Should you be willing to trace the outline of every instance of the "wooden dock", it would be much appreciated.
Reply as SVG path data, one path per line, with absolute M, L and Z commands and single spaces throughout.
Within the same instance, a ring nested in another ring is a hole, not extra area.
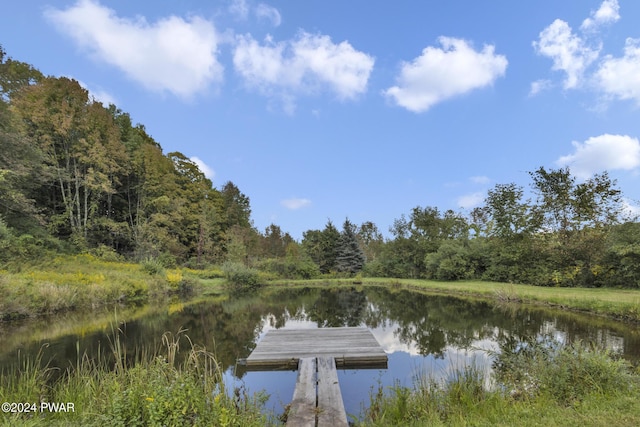
M 247 370 L 262 370 L 297 369 L 299 358 L 316 357 L 333 357 L 337 367 L 358 369 L 369 368 L 376 368 L 387 369 L 387 356 L 369 329 L 360 327 L 338 327 L 336 328 L 302 329 L 289 329 L 269 330 L 246 360 Z
M 293 397 L 287 416 L 287 427 L 349 427 L 337 375 L 337 367 L 356 369 L 371 368 L 387 368 L 387 356 L 371 332 L 366 328 L 339 327 L 339 328 L 303 329 L 289 329 L 271 330 L 266 334 L 246 360 L 247 370 L 299 369 Z
M 296 385 L 292 401 L 289 408 L 286 425 L 288 427 L 349 427 L 338 380 L 335 361 L 332 357 L 319 357 L 317 358 L 300 358 Z

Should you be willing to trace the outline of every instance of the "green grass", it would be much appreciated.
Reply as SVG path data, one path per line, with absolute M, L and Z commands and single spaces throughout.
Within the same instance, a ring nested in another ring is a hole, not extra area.
M 244 389 L 228 390 L 224 382 L 221 369 L 212 353 L 192 343 L 182 330 L 176 334 L 166 333 L 162 336 L 162 349 L 143 351 L 130 358 L 120 341 L 118 330 L 108 336 L 110 345 L 106 354 L 95 359 L 80 356 L 77 365 L 60 372 L 43 366 L 39 356 L 20 359 L 20 367 L 10 372 L 2 372 L 0 379 L 0 402 L 34 402 L 39 408 L 40 402 L 72 402 L 76 411 L 67 413 L 53 413 L 39 412 L 34 414 L 0 413 L 0 425 L 33 426 L 213 426 L 263 427 L 270 422 L 262 412 L 266 398 L 263 394 L 249 395 Z M 186 354 L 179 358 L 180 346 L 186 346 Z
M 0 270 L 0 320 L 35 316 L 84 308 L 89 308 L 123 302 L 146 302 L 154 298 L 175 294 L 218 295 L 225 292 L 224 271 L 218 267 L 206 270 L 178 269 L 166 269 L 152 259 L 139 264 L 116 261 L 107 261 L 88 254 L 82 255 L 56 257 L 36 265 L 24 265 L 17 271 Z M 545 305 L 611 317 L 628 321 L 640 322 L 640 290 L 604 288 L 570 288 L 546 287 L 479 281 L 466 281 L 448 282 L 424 280 L 377 278 L 357 278 L 363 286 L 377 285 L 416 290 L 426 292 L 487 298 L 501 302 Z M 309 280 L 270 280 L 265 283 L 272 286 L 329 286 L 354 285 L 354 279 L 326 278 Z
M 88 254 L 72 256 L 61 256 L 46 260 L 38 264 L 24 265 L 14 271 L 0 270 L 0 294 L 4 296 L 0 301 L 0 321 L 26 317 L 32 317 L 54 313 L 79 309 L 89 309 L 121 303 L 143 303 L 155 299 L 175 295 L 215 293 L 222 289 L 222 271 L 215 269 L 204 271 L 186 269 L 166 269 L 150 259 L 140 264 L 117 261 L 107 261 Z
M 128 363 L 116 332 L 112 332 L 108 357 L 93 359 L 81 356 L 77 365 L 63 372 L 43 367 L 38 357 L 21 359 L 20 368 L 0 374 L 0 401 L 74 402 L 77 412 L 70 414 L 41 414 L 35 417 L 0 414 L 0 425 L 180 425 L 263 426 L 273 422 L 274 417 L 263 414 L 260 395 L 250 396 L 243 389 L 231 394 L 226 389 L 214 355 L 190 342 L 180 331 L 176 336 L 165 334 L 161 351 L 153 349 L 132 356 L 137 364 Z M 608 354 L 571 348 L 557 353 L 542 352 L 512 355 L 504 360 L 512 364 L 495 380 L 502 385 L 489 391 L 484 387 L 485 381 L 473 367 L 462 368 L 454 380 L 444 384 L 424 378 L 412 387 L 397 387 L 372 393 L 370 407 L 360 425 L 374 426 L 471 425 L 580 425 L 640 425 L 640 376 Z M 7 297 L 0 299 L 0 314 L 16 312 L 6 308 L 24 306 L 28 315 L 109 303 L 122 293 L 129 295 L 134 289 L 142 289 L 141 298 L 171 294 L 184 280 L 196 287 L 200 295 L 224 295 L 224 281 L 221 270 L 156 269 L 150 274 L 142 265 L 119 262 L 107 262 L 87 255 L 53 259 L 44 264 L 12 272 L 0 271 L 0 292 Z M 498 302 L 547 305 L 636 321 L 640 320 L 640 291 L 612 289 L 550 288 L 476 281 L 447 282 L 379 278 L 359 280 L 362 286 L 387 286 L 391 288 L 492 299 Z M 290 281 L 271 281 L 270 286 L 307 286 L 336 287 L 355 284 L 353 279 L 317 279 Z M 177 361 L 176 354 L 181 343 L 190 350 L 184 360 Z M 185 303 L 175 302 L 168 310 L 182 310 Z
M 489 297 L 501 301 L 540 304 L 581 311 L 618 318 L 625 320 L 640 321 L 640 291 L 605 288 L 573 288 L 541 287 L 525 285 L 477 281 L 442 282 L 415 280 L 398 280 L 403 287 L 450 293 L 456 293 Z M 381 282 L 381 279 L 371 281 Z
M 487 389 L 482 371 L 470 365 L 457 372 L 453 379 L 443 383 L 427 377 L 420 378 L 412 387 L 395 386 L 385 391 L 380 388 L 372 392 L 370 408 L 365 412 L 361 426 L 540 426 L 640 426 L 640 375 L 625 362 L 616 359 L 606 352 L 585 349 L 577 345 L 566 347 L 548 347 L 543 343 L 528 343 L 528 351 L 504 351 L 496 357 L 501 363 L 495 374 L 493 386 Z
M 554 307 L 610 317 L 627 321 L 640 322 L 640 290 L 619 289 L 611 288 L 575 288 L 541 287 L 528 285 L 481 281 L 458 281 L 452 282 L 412 279 L 368 278 L 358 279 L 361 286 L 386 286 L 396 289 L 407 289 L 425 292 L 453 295 L 460 295 L 486 298 L 500 302 L 533 304 Z M 329 286 L 354 285 L 354 279 L 325 279 L 308 280 L 278 280 L 270 283 L 275 286 Z

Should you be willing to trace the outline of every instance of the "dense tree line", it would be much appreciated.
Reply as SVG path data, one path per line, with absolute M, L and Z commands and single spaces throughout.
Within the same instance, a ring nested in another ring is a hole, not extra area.
M 434 207 L 414 208 L 408 218 L 402 215 L 391 228 L 393 238 L 384 243 L 376 260 L 367 263 L 365 273 L 375 276 L 422 278 L 444 280 L 477 279 L 551 286 L 603 286 L 640 287 L 640 223 L 625 217 L 621 192 L 605 172 L 578 183 L 567 168 L 548 170 L 542 167 L 530 173 L 533 200 L 524 200 L 524 188 L 515 184 L 498 184 L 488 192 L 483 206 L 476 208 L 466 217 L 450 210 L 443 213 Z
M 640 287 L 640 223 L 623 216 L 621 191 L 605 172 L 579 183 L 568 168 L 547 170 L 543 167 L 530 173 L 532 199 L 525 199 L 525 188 L 515 184 L 498 184 L 488 191 L 484 204 L 467 215 L 434 207 L 416 207 L 407 215 L 401 215 L 390 228 L 391 238 L 384 239 L 374 222 L 357 225 L 346 219 L 340 231 L 329 219 L 323 230 L 307 229 L 299 243 L 274 223 L 261 232 L 252 225 L 250 199 L 231 181 L 216 189 L 194 162 L 180 152 L 163 153 L 162 147 L 149 135 L 142 124 L 133 124 L 129 115 L 113 105 L 103 106 L 73 79 L 45 76 L 31 65 L 10 59 L 0 46 L 0 263 L 37 257 L 48 251 L 88 251 L 140 261 L 152 258 L 166 265 L 201 267 L 227 262 L 252 267 L 277 277 L 310 278 L 322 274 L 352 276 L 358 273 L 370 276 L 447 280 L 474 279 L 524 283 L 546 286 L 603 286 Z
M 195 163 L 180 152 L 163 153 L 161 146 L 147 133 L 143 125 L 134 125 L 129 115 L 112 105 L 106 107 L 92 98 L 75 80 L 45 76 L 32 66 L 12 59 L 0 48 L 0 232 L 4 260 L 50 246 L 57 249 L 110 251 L 134 259 L 157 258 L 167 264 L 186 263 L 201 265 L 221 262 L 229 257 L 246 258 L 248 248 L 276 251 L 274 239 L 282 246 L 293 239 L 278 230 L 264 236 L 254 230 L 250 220 L 250 200 L 231 181 L 216 189 Z

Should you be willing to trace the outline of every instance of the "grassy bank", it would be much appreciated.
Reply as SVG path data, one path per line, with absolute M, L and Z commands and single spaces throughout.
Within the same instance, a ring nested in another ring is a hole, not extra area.
M 0 320 L 30 317 L 78 309 L 89 309 L 101 306 L 123 303 L 143 303 L 155 298 L 161 298 L 173 295 L 189 295 L 203 291 L 204 281 L 209 289 L 221 282 L 222 272 L 218 270 L 200 271 L 185 269 L 167 269 L 152 259 L 139 264 L 119 261 L 107 261 L 88 254 L 73 256 L 61 256 L 52 258 L 37 264 L 26 265 L 17 270 L 0 270 L 0 294 L 4 296 L 0 301 Z
M 408 426 L 536 426 L 540 425 L 585 426 L 640 426 L 640 374 L 623 361 L 606 352 L 575 345 L 563 347 L 553 342 L 531 341 L 503 347 L 495 354 L 494 373 L 488 382 L 482 370 L 471 366 L 462 367 L 445 380 L 438 381 L 425 376 L 416 379 L 413 385 L 371 390 L 368 408 L 356 423 L 359 427 Z M 101 358 L 80 357 L 77 364 L 62 372 L 42 366 L 38 357 L 21 359 L 20 367 L 0 374 L 0 402 L 32 403 L 39 409 L 42 402 L 73 403 L 72 411 L 55 413 L 39 410 L 29 413 L 0 413 L 0 425 L 25 426 L 220 426 L 257 427 L 281 425 L 276 415 L 264 412 L 265 394 L 251 394 L 242 389 L 229 390 L 214 355 L 203 348 L 193 344 L 182 332 L 163 334 L 161 348 L 128 355 L 120 343 L 117 331 L 109 336 L 110 346 Z
M 417 379 L 413 387 L 396 386 L 387 391 L 379 389 L 371 394 L 371 403 L 360 426 L 528 426 L 551 425 L 574 426 L 635 426 L 640 424 L 640 375 L 625 363 L 600 350 L 586 349 L 577 344 L 567 347 L 530 342 L 501 352 L 496 358 L 492 386 L 488 388 L 481 370 L 468 366 L 457 372 L 447 382 L 439 383 L 425 377 Z
M 192 426 L 263 427 L 270 422 L 262 412 L 264 399 L 260 394 L 250 395 L 244 390 L 226 390 L 221 369 L 212 353 L 194 344 L 180 332 L 175 335 L 166 332 L 162 337 L 162 348 L 128 355 L 120 343 L 117 331 L 109 336 L 110 347 L 105 355 L 96 359 L 80 356 L 78 363 L 62 372 L 42 366 L 38 357 L 21 359 L 20 367 L 11 372 L 2 372 L 0 379 L 0 402 L 27 403 L 29 411 L 0 413 L 0 425 L 37 426 Z M 41 402 L 60 403 L 72 403 L 71 410 L 55 412 L 40 409 Z M 186 354 L 179 358 L 180 346 L 186 346 Z
M 0 270 L 0 320 L 7 320 L 119 303 L 143 302 L 176 294 L 193 295 L 224 292 L 223 270 L 217 269 L 205 270 L 167 269 L 152 260 L 138 264 L 119 261 L 106 261 L 90 255 L 84 255 L 57 257 L 37 265 L 25 266 L 18 271 Z M 446 294 L 474 296 L 505 302 L 536 304 L 556 307 L 640 323 L 640 291 L 636 290 L 605 288 L 570 288 L 546 287 L 478 281 L 466 281 L 446 282 L 423 280 L 376 278 L 358 279 L 364 285 L 381 285 L 399 289 L 408 289 Z M 274 286 L 328 286 L 353 285 L 354 279 L 321 278 L 312 280 L 267 280 L 268 284 Z
M 272 285 L 283 286 L 334 286 L 359 284 L 363 286 L 389 286 L 395 289 L 407 289 L 439 294 L 473 296 L 485 298 L 501 302 L 535 304 L 577 311 L 634 322 L 640 322 L 640 290 L 619 289 L 611 288 L 575 288 L 541 287 L 526 285 L 479 281 L 459 281 L 451 282 L 411 279 L 366 278 L 356 280 L 350 279 L 279 280 L 271 282 Z
M 440 282 L 417 280 L 400 280 L 395 282 L 407 288 L 449 293 L 472 295 L 487 297 L 503 302 L 510 302 L 534 304 L 539 304 L 574 310 L 636 322 L 640 321 L 640 291 L 634 290 L 603 288 L 573 288 L 543 287 L 524 285 L 476 281 Z M 382 279 L 366 281 L 383 283 Z

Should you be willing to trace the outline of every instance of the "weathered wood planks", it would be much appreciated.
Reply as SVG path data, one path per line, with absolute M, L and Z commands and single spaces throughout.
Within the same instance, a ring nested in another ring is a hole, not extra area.
M 336 369 L 335 360 L 331 357 L 318 357 L 317 360 L 317 401 L 318 412 L 317 423 L 317 427 L 348 427 L 348 423 L 342 397 Z
M 287 427 L 316 427 L 316 404 L 317 398 L 316 393 L 316 358 L 300 358 L 299 363 L 297 379 L 292 401 L 290 405 L 287 420 Z
M 387 368 L 387 356 L 371 332 L 366 328 L 341 327 L 337 328 L 303 329 L 284 329 L 268 331 L 245 362 L 248 370 L 292 369 L 298 368 L 298 374 L 293 397 L 287 416 L 287 427 L 348 427 L 348 423 L 336 370 L 337 366 L 348 368 Z
M 299 358 L 314 357 L 334 357 L 337 366 L 347 368 L 387 368 L 387 356 L 371 332 L 367 328 L 355 327 L 341 327 L 337 328 L 301 329 L 282 329 L 268 331 L 246 360 L 247 370 L 282 369 L 296 369 Z
M 288 427 L 348 427 L 348 423 L 337 374 L 335 360 L 331 357 L 321 357 L 317 358 L 300 358 L 297 380 L 292 401 L 289 408 L 286 425 Z

